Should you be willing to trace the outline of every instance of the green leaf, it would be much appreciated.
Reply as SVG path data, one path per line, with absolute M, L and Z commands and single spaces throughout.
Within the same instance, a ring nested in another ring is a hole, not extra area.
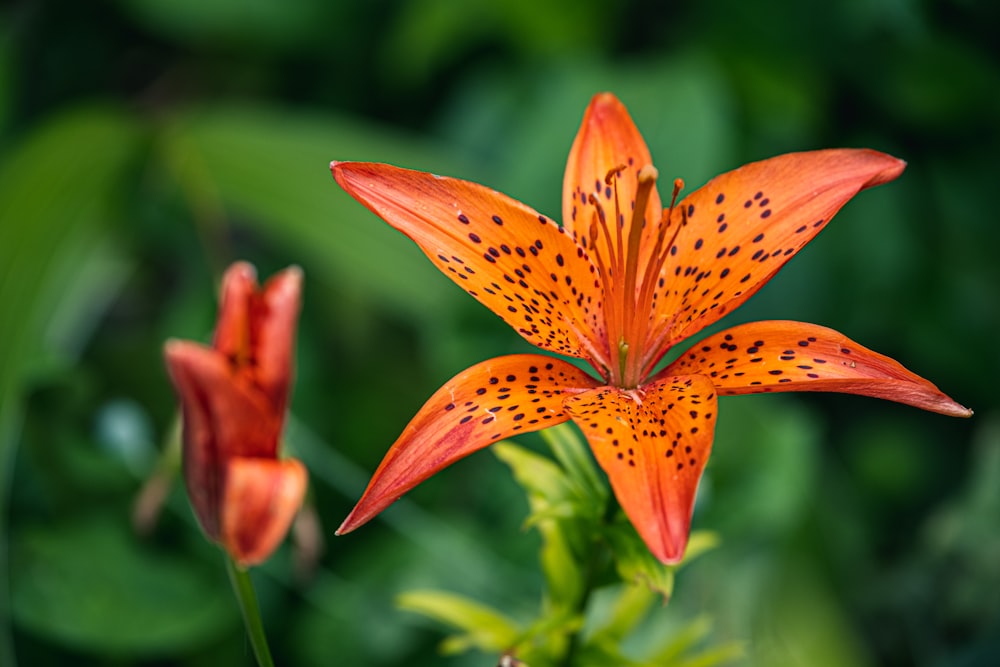
M 461 631 L 461 634 L 447 638 L 442 645 L 442 651 L 448 654 L 460 653 L 473 649 L 491 652 L 503 651 L 515 644 L 520 634 L 520 630 L 515 622 L 500 612 L 484 605 L 459 595 L 438 591 L 409 591 L 397 597 L 397 605 L 402 609 L 418 613 Z
M 0 168 L 0 324 L 0 484 L 7 484 L 23 417 L 24 386 L 30 374 L 50 365 L 55 356 L 71 357 L 88 338 L 91 327 L 114 295 L 125 268 L 117 251 L 111 229 L 119 187 L 141 145 L 142 129 L 130 116 L 114 108 L 84 107 L 71 109 L 43 123 L 5 153 Z M 6 571 L 6 500 L 9 493 L 0 488 L 0 570 Z M 10 611 L 5 577 L 0 584 L 0 626 Z M 6 638 L 0 633 L 0 662 L 4 661 Z
M 547 584 L 546 599 L 550 608 L 554 610 L 571 610 L 576 608 L 584 593 L 585 582 L 583 569 L 574 553 L 565 522 L 552 521 L 541 523 L 538 527 L 543 539 L 543 544 L 539 556 L 541 568 Z
M 541 435 L 548 445 L 581 496 L 592 502 L 597 515 L 603 515 L 608 496 L 608 490 L 597 470 L 588 444 L 570 424 L 566 423 L 551 427 L 542 431 Z
M 159 34 L 186 42 L 199 42 L 241 44 L 258 52 L 262 48 L 289 50 L 301 42 L 317 41 L 322 34 L 320 26 L 327 25 L 328 13 L 324 11 L 324 2 L 319 0 L 214 0 L 208 3 L 197 0 L 119 0 L 118 4 L 144 25 Z
M 100 305 L 110 298 L 109 282 L 121 274 L 109 238 L 119 186 L 139 148 L 140 129 L 131 118 L 111 108 L 81 108 L 66 113 L 43 125 L 12 150 L 0 166 L 0 294 L 0 310 L 5 325 L 0 329 L 0 394 L 6 403 L 16 384 L 54 352 L 72 352 L 83 344 L 94 318 L 101 312 Z
M 616 667 L 642 667 L 642 664 L 626 656 L 622 651 L 620 645 L 614 642 L 609 641 L 605 642 L 589 642 L 574 656 L 573 665 L 577 667 L 608 667 L 612 665 Z
M 707 638 L 711 630 L 712 624 L 711 619 L 706 615 L 699 615 L 689 621 L 669 638 L 655 654 L 650 663 L 655 664 L 673 664 L 696 647 Z
M 10 569 L 18 575 L 11 578 L 13 617 L 22 628 L 40 637 L 89 650 L 176 655 L 232 629 L 239 620 L 221 572 L 195 567 L 192 561 L 143 546 L 129 533 L 127 521 L 116 522 L 104 516 L 68 519 L 58 523 L 31 527 L 13 535 Z
M 334 285 L 354 303 L 380 302 L 420 322 L 431 323 L 448 316 L 461 297 L 412 242 L 378 219 L 338 188 L 328 169 L 331 159 L 377 160 L 437 171 L 460 173 L 453 159 L 445 158 L 414 140 L 382 128 L 352 123 L 342 119 L 272 109 L 236 107 L 192 109 L 175 117 L 160 138 L 166 164 L 195 208 L 212 224 L 230 224 L 234 219 L 249 226 L 297 258 L 311 278 Z
M 637 625 L 650 608 L 656 598 L 655 592 L 648 587 L 640 584 L 627 584 L 621 587 L 621 591 L 614 602 L 608 620 L 596 630 L 591 637 L 591 641 L 598 644 L 605 643 L 617 644 L 623 640 Z
M 18 82 L 16 78 L 16 69 L 14 59 L 14 37 L 15 31 L 10 27 L 10 22 L 4 19 L 9 19 L 10 13 L 0 17 L 0 137 L 4 137 L 11 117 L 14 104 L 15 87 Z
M 495 455 L 512 469 L 514 476 L 527 494 L 531 511 L 526 523 L 537 528 L 542 535 L 543 543 L 540 555 L 541 566 L 546 579 L 549 603 L 556 609 L 574 609 L 583 594 L 584 575 L 576 553 L 585 542 L 584 535 L 571 535 L 566 531 L 584 532 L 578 520 L 580 504 L 577 492 L 564 470 L 547 458 L 508 442 L 500 442 L 491 448 Z M 571 519 L 562 522 L 556 518 Z
M 526 525 L 531 525 L 541 520 L 560 516 L 564 517 L 573 516 L 572 505 L 579 500 L 576 490 L 564 470 L 551 460 L 522 447 L 509 442 L 501 442 L 491 448 L 494 454 L 511 468 L 515 478 L 527 493 L 532 512 L 526 521 Z
M 682 658 L 678 660 L 664 662 L 660 661 L 653 661 L 647 664 L 651 667 L 713 667 L 717 665 L 728 664 L 741 660 L 746 657 L 746 651 L 743 645 L 737 642 L 728 642 L 721 645 L 710 647 L 692 656 Z

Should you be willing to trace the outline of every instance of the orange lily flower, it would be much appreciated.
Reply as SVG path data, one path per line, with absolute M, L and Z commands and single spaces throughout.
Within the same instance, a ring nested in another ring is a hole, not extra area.
M 562 226 L 517 201 L 477 184 L 380 164 L 336 161 L 330 165 L 337 184 L 376 214 L 415 241 L 440 270 L 539 348 L 584 360 L 596 371 L 597 379 L 564 360 L 535 354 L 506 356 L 479 363 L 448 381 L 420 410 L 385 456 L 362 498 L 337 532 L 355 530 L 415 485 L 456 460 L 502 438 L 572 419 L 582 429 L 620 504 L 653 554 L 664 563 L 679 562 L 686 546 L 696 490 L 713 442 L 718 396 L 777 391 L 835 391 L 887 399 L 952 416 L 972 415 L 926 380 L 832 330 L 799 322 L 771 321 L 737 325 L 697 343 L 657 373 L 655 369 L 669 349 L 712 324 L 752 296 L 860 190 L 896 179 L 906 163 L 873 150 L 840 149 L 788 154 L 747 165 L 717 177 L 673 205 L 683 184 L 675 180 L 672 204 L 663 210 L 648 148 L 623 105 L 610 93 L 593 97 L 571 150 L 564 180 Z
M 291 385 L 295 328 L 299 309 L 302 274 L 298 268 L 289 268 L 273 277 L 259 290 L 253 266 L 243 262 L 232 265 L 224 274 L 219 318 L 211 348 L 189 341 L 169 340 L 165 347 L 166 364 L 181 404 L 183 423 L 183 470 L 190 500 L 200 525 L 210 539 L 221 544 L 239 566 L 257 565 L 267 559 L 284 537 L 303 500 L 307 484 L 307 471 L 298 460 L 276 458 Z

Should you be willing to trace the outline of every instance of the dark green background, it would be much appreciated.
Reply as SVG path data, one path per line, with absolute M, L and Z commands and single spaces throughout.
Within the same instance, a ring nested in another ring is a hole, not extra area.
M 569 0 L 326 2 L 322 0 L 38 0 L 7 3 L 0 11 L 0 524 L 9 579 L 0 588 L 0 665 L 247 665 L 252 662 L 218 552 L 200 537 L 180 487 L 175 487 L 154 531 L 138 538 L 129 527 L 131 504 L 168 434 L 175 408 L 160 356 L 167 336 L 207 340 L 214 321 L 216 281 L 229 262 L 250 259 L 264 275 L 295 262 L 306 277 L 290 441 L 311 472 L 312 495 L 328 544 L 315 572 L 296 576 L 288 546 L 255 574 L 275 655 L 281 665 L 485 665 L 495 656 L 439 657 L 439 629 L 391 606 L 396 592 L 432 586 L 476 596 L 518 617 L 538 602 L 537 536 L 519 527 L 528 507 L 505 467 L 485 451 L 430 480 L 379 520 L 344 538 L 332 537 L 382 455 L 418 407 L 444 380 L 478 360 L 529 348 L 519 337 L 435 271 L 416 248 L 338 190 L 327 171 L 330 159 L 380 160 L 481 181 L 556 216 L 565 157 L 590 95 L 610 89 L 624 101 L 646 137 L 662 178 L 684 177 L 689 188 L 742 163 L 792 150 L 865 145 L 905 158 L 910 165 L 899 181 L 862 194 L 764 290 L 725 322 L 793 318 L 827 325 L 901 361 L 977 412 L 968 422 L 851 396 L 791 395 L 723 399 L 715 450 L 703 482 L 694 526 L 719 532 L 722 545 L 681 573 L 673 600 L 644 629 L 652 637 L 700 614 L 713 619 L 713 641 L 746 641 L 749 665 L 979 667 L 1000 664 L 1000 416 L 994 394 L 1000 371 L 1000 226 L 997 211 L 1000 102 L 999 5 L 982 1 L 707 2 L 672 3 Z

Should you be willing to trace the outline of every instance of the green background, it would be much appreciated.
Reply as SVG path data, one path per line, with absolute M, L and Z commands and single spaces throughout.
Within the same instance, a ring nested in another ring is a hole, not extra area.
M 444 380 L 478 360 L 530 348 L 503 323 L 439 275 L 414 246 L 340 191 L 327 172 L 330 159 L 377 160 L 477 180 L 558 217 L 564 161 L 587 102 L 599 90 L 613 90 L 631 110 L 664 179 L 684 178 L 690 188 L 745 162 L 789 151 L 863 145 L 905 158 L 910 166 L 898 181 L 864 193 L 752 300 L 724 322 L 792 318 L 830 326 L 901 362 L 977 412 L 968 421 L 853 396 L 791 395 L 723 398 L 715 449 L 702 486 L 694 524 L 720 533 L 721 545 L 680 573 L 672 602 L 647 623 L 650 637 L 702 615 L 712 619 L 712 641 L 745 641 L 748 665 L 979 667 L 1000 664 L 1000 412 L 993 392 L 1000 373 L 1000 224 L 997 211 L 1000 101 L 999 5 L 982 1 L 690 2 L 563 0 L 325 2 L 321 0 L 35 0 L 0 8 L 0 535 L 6 577 L 0 584 L 0 665 L 249 665 L 252 661 L 218 551 L 201 538 L 179 484 L 172 487 L 157 525 L 137 535 L 129 521 L 133 503 L 168 437 L 176 407 L 161 360 L 166 337 L 209 339 L 219 276 L 231 261 L 247 258 L 264 276 L 295 262 L 306 277 L 289 442 L 311 471 L 311 496 L 326 547 L 311 569 L 287 545 L 254 573 L 275 658 L 280 665 L 485 665 L 493 656 L 440 657 L 440 628 L 392 605 L 396 593 L 431 586 L 474 596 L 517 617 L 531 611 L 538 598 L 537 535 L 520 528 L 528 506 L 505 465 L 484 451 L 428 481 L 377 520 L 345 538 L 333 536 L 383 454 L 419 406 Z

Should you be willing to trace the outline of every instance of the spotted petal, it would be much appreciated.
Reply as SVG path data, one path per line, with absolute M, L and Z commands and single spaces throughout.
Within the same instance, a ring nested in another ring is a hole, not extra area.
M 599 463 L 608 476 L 616 498 L 653 554 L 664 563 L 676 563 L 683 558 L 697 486 L 711 450 L 717 411 L 716 391 L 709 378 L 699 375 L 664 377 L 634 390 L 605 387 L 589 390 L 566 400 L 566 409 L 583 431 Z
M 687 373 L 700 373 L 709 377 L 722 395 L 785 391 L 827 391 L 856 394 L 885 399 L 952 416 L 969 417 L 972 412 L 945 395 L 933 384 L 909 371 L 893 360 L 866 348 L 835 331 L 818 325 L 787 321 L 764 321 L 739 325 L 711 336 L 692 347 L 663 371 L 665 376 Z
M 600 93 L 593 98 L 585 113 L 582 123 L 571 149 L 564 176 L 563 201 L 563 227 L 582 243 L 588 245 L 595 211 L 588 201 L 592 194 L 605 212 L 611 234 L 615 233 L 613 223 L 617 211 L 624 219 L 619 218 L 619 226 L 631 220 L 635 195 L 638 189 L 638 170 L 653 163 L 648 147 L 625 107 L 615 96 L 609 93 Z M 651 236 L 661 213 L 660 199 L 654 186 L 649 198 L 646 215 L 647 225 L 642 233 L 644 238 Z M 600 255 L 609 267 L 612 253 L 602 232 L 594 240 Z M 605 182 L 609 171 L 624 166 L 612 183 Z
M 531 354 L 500 357 L 474 365 L 451 379 L 429 399 L 407 426 L 381 462 L 362 498 L 338 530 L 338 534 L 346 533 L 365 523 L 423 480 L 454 462 L 496 441 L 515 434 L 533 432 L 569 419 L 562 406 L 566 394 L 596 386 L 596 381 L 573 365 L 558 359 Z
M 749 298 L 830 221 L 834 214 L 860 190 L 896 179 L 906 164 L 889 155 L 866 149 L 835 149 L 783 155 L 747 165 L 717 177 L 686 197 L 673 211 L 672 224 L 682 224 L 660 276 L 662 280 L 652 315 L 656 351 L 661 354 L 674 344 L 713 323 Z
M 546 350 L 595 361 L 595 368 L 608 365 L 601 286 L 588 256 L 557 224 L 517 201 L 477 184 L 381 164 L 336 162 L 330 166 L 339 185 L 380 217 L 415 241 L 442 272 L 502 318 L 530 342 Z

